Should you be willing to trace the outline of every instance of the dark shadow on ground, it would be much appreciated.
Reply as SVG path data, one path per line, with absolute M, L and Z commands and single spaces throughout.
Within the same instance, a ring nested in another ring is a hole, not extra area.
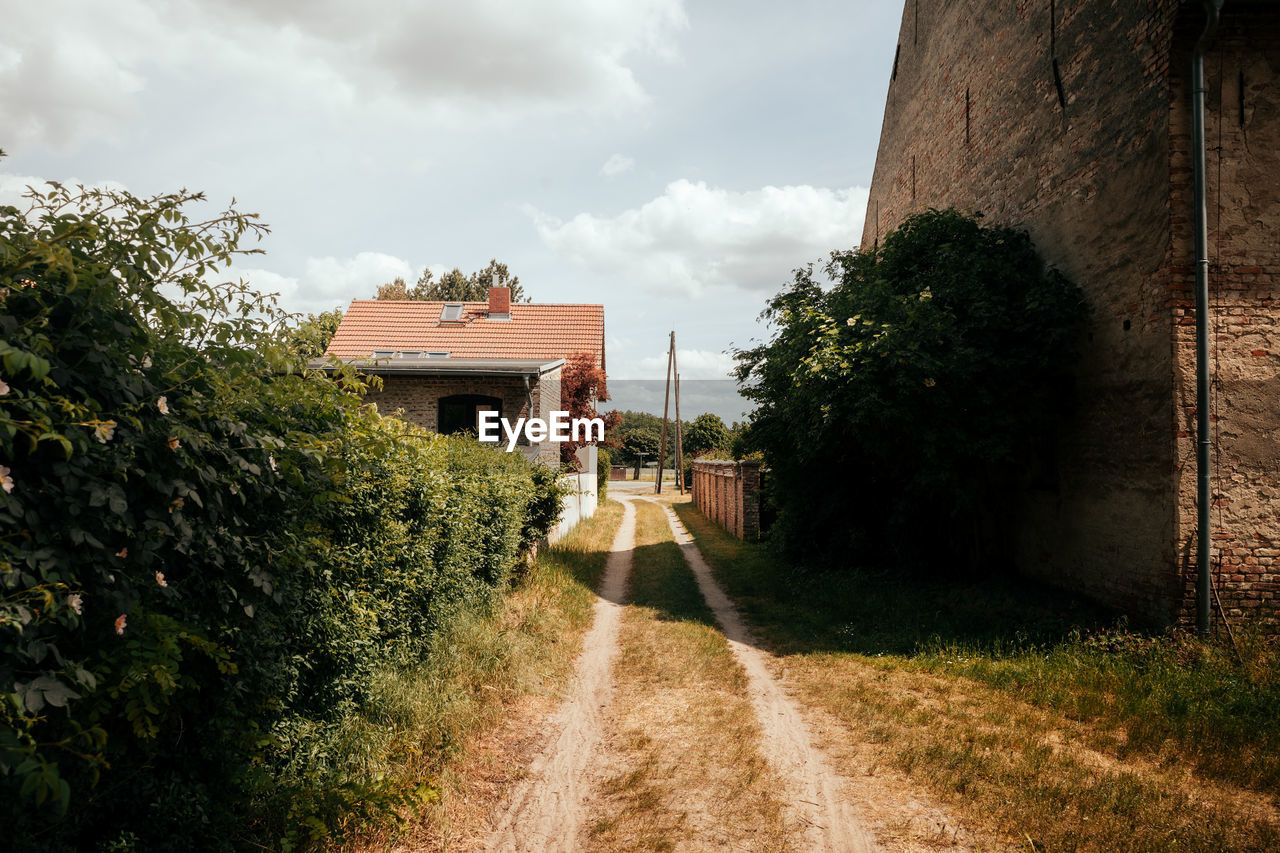
M 873 656 L 881 654 L 910 656 L 953 645 L 1002 652 L 1050 647 L 1079 635 L 1116 627 L 1119 616 L 1079 596 L 1023 578 L 993 577 L 981 579 L 924 577 L 900 570 L 851 566 L 847 571 L 817 571 L 793 566 L 762 544 L 742 543 L 707 519 L 695 506 L 687 503 L 674 507 L 720 581 L 771 650 L 780 653 L 841 652 Z

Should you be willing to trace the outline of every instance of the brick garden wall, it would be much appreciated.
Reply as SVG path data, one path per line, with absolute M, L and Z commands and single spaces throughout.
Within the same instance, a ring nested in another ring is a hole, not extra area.
M 694 460 L 693 465 L 693 480 L 691 485 L 694 502 L 706 516 L 741 539 L 754 540 L 760 536 L 760 490 L 761 476 L 759 463 L 712 460 Z
M 911 212 L 954 205 L 993 222 L 1027 228 L 1045 258 L 1084 288 L 1094 311 L 1079 366 L 1074 415 L 1060 432 L 1056 474 L 1019 499 L 1022 514 L 1010 527 L 1009 550 L 1024 571 L 1083 591 L 1149 622 L 1166 623 L 1188 613 L 1194 521 L 1194 378 L 1192 350 L 1189 122 L 1184 76 L 1202 16 L 1196 3 L 1181 11 L 1177 0 L 988 3 L 983 0 L 906 0 L 863 238 L 868 247 Z M 1221 177 L 1222 218 L 1211 215 L 1217 357 L 1217 435 L 1221 472 L 1215 504 L 1216 537 L 1231 570 L 1222 578 L 1224 603 L 1235 612 L 1273 613 L 1280 510 L 1277 455 L 1280 394 L 1276 313 L 1280 128 L 1277 94 L 1277 13 L 1272 7 L 1228 2 L 1223 34 L 1210 56 L 1210 143 L 1211 206 Z

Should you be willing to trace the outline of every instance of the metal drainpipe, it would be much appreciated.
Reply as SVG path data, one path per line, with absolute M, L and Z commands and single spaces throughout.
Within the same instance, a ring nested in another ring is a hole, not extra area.
M 1208 351 L 1208 237 L 1206 200 L 1205 85 L 1204 60 L 1207 47 L 1216 35 L 1224 0 L 1202 0 L 1208 17 L 1205 28 L 1195 46 L 1192 59 L 1193 111 L 1192 117 L 1194 180 L 1196 307 L 1197 413 L 1197 609 L 1196 626 L 1198 635 L 1207 636 L 1210 631 L 1211 609 L 1211 581 L 1210 570 L 1212 554 L 1210 514 L 1211 493 L 1210 482 L 1210 375 Z

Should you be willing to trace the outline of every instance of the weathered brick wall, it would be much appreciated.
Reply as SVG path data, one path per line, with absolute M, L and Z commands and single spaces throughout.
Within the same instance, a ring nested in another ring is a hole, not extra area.
M 1228 615 L 1277 616 L 1280 573 L 1280 9 L 1273 5 L 1244 10 L 1228 1 L 1221 31 L 1207 59 L 1208 206 L 1210 274 L 1210 363 L 1213 379 L 1211 414 L 1213 450 L 1212 513 L 1216 579 L 1222 606 Z M 1177 404 L 1178 546 L 1184 572 L 1184 619 L 1194 598 L 1196 524 L 1194 294 L 1192 233 L 1190 229 L 1191 169 L 1189 66 L 1184 62 L 1172 66 L 1173 211 L 1177 227 L 1167 266 L 1174 319 L 1175 389 Z M 1188 15 L 1175 32 L 1175 52 L 1189 51 L 1199 31 L 1196 17 Z
M 715 460 L 694 460 L 693 465 L 693 480 L 691 486 L 694 502 L 706 516 L 741 539 L 755 540 L 760 534 L 760 465 L 755 462 L 738 462 Z
M 364 400 L 376 404 L 380 412 L 390 415 L 400 410 L 406 420 L 433 431 L 438 430 L 439 398 L 460 394 L 473 394 L 497 397 L 502 400 L 502 416 L 514 422 L 517 417 L 530 417 L 529 397 L 532 397 L 534 415 L 549 421 L 551 411 L 560 408 L 560 369 L 546 374 L 527 391 L 523 379 L 511 377 L 445 378 L 423 377 L 384 377 L 382 390 L 369 392 Z M 536 457 L 553 467 L 559 466 L 559 444 L 544 440 L 536 449 Z
M 1176 76 L 1191 61 L 1185 31 L 1201 22 L 1198 3 L 1180 12 L 1178 0 L 989 3 L 982 0 L 907 0 L 863 236 L 867 247 L 909 213 L 950 205 L 981 213 L 990 221 L 1027 228 L 1044 256 L 1085 289 L 1094 311 L 1080 361 L 1075 416 L 1059 436 L 1057 478 L 1022 498 L 1010 546 L 1024 571 L 1079 589 L 1149 621 L 1165 623 L 1184 611 L 1189 535 L 1194 526 L 1193 418 L 1194 373 L 1188 361 L 1187 288 L 1191 267 L 1187 97 Z M 1275 340 L 1277 131 L 1275 123 L 1275 11 L 1229 2 L 1226 28 L 1209 62 L 1211 84 L 1234 98 L 1233 67 L 1245 68 L 1247 117 L 1235 139 L 1213 104 L 1208 127 L 1222 127 L 1222 152 L 1209 167 L 1223 169 L 1224 225 L 1211 236 L 1221 252 L 1217 270 L 1220 442 L 1225 463 L 1220 500 L 1223 542 L 1258 572 L 1237 572 L 1233 590 L 1271 591 L 1263 559 L 1276 560 L 1277 498 L 1275 457 L 1277 410 Z M 1225 427 L 1229 407 L 1242 440 L 1230 444 Z

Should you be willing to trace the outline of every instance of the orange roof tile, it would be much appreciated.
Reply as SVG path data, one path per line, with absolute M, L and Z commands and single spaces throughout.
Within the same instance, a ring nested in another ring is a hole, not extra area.
M 444 351 L 457 358 L 559 359 L 583 352 L 595 355 L 600 365 L 604 366 L 604 305 L 511 303 L 509 320 L 488 320 L 486 302 L 465 302 L 460 322 L 441 321 L 444 302 L 375 300 L 354 300 L 344 315 L 325 355 L 346 359 L 370 357 L 377 350 L 412 351 Z

